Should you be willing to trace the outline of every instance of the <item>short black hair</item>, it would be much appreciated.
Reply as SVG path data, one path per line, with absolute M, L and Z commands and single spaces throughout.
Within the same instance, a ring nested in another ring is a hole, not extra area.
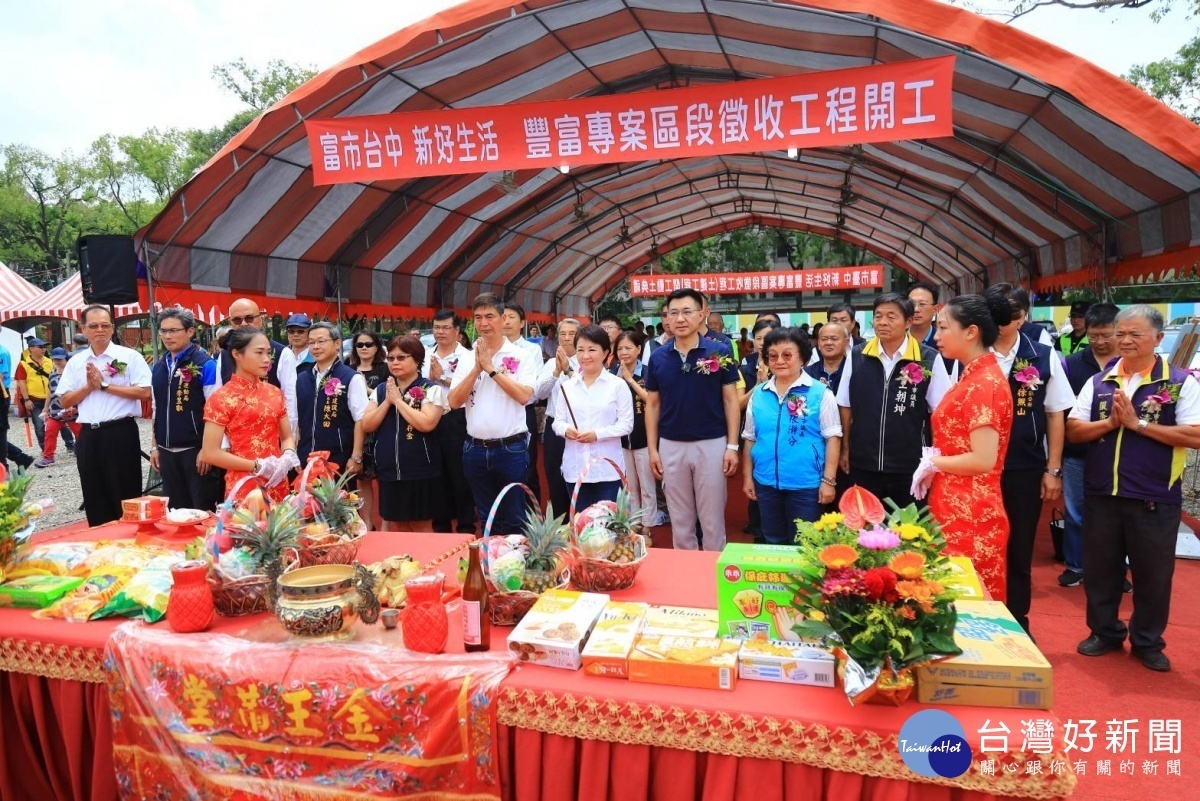
M 842 312 L 848 312 L 852 320 L 856 320 L 856 312 L 854 307 L 848 302 L 839 302 L 831 305 L 827 311 L 827 317 L 831 319 L 833 315 Z
M 103 311 L 108 317 L 111 324 L 113 320 L 112 312 L 108 306 L 101 304 L 90 304 L 83 308 L 80 315 L 81 324 L 86 324 L 88 316 L 92 311 Z
M 1116 319 L 1119 309 L 1115 304 L 1107 303 L 1096 303 L 1091 306 L 1085 315 L 1085 328 L 1115 325 Z
M 915 311 L 914 303 L 907 297 L 895 292 L 891 292 L 882 294 L 876 297 L 873 304 L 873 310 L 877 310 L 881 305 L 892 304 L 897 305 L 905 319 L 911 319 Z
M 760 331 L 765 329 L 772 330 L 780 327 L 780 323 L 774 320 L 767 319 L 763 319 L 756 322 L 753 327 L 751 336 L 756 336 Z
M 435 314 L 432 321 L 436 322 L 450 320 L 455 328 L 460 327 L 460 323 L 456 314 L 453 310 L 445 308 L 441 308 Z
M 666 309 L 673 300 L 687 299 L 695 301 L 702 309 L 707 304 L 704 295 L 697 290 L 685 287 L 675 290 L 668 294 L 664 302 L 663 308 Z
M 612 314 L 605 314 L 596 321 L 596 324 L 599 325 L 606 321 L 610 321 L 616 324 L 620 328 L 625 329 L 618 317 Z
M 1028 312 L 1031 308 L 1029 292 L 1023 287 L 1009 283 L 996 283 L 985 290 L 985 296 L 993 296 L 1005 298 L 1015 310 Z
M 576 348 L 578 348 L 581 340 L 585 340 L 599 346 L 607 354 L 612 351 L 612 341 L 607 332 L 597 324 L 590 324 L 580 328 L 576 336 Z
M 518 315 L 520 320 L 524 322 L 526 318 L 526 314 L 524 308 L 520 304 L 513 300 L 510 300 L 505 302 L 501 311 L 505 311 L 510 310 L 515 311 Z
M 505 303 L 496 293 L 486 292 L 476 296 L 471 305 L 473 312 L 479 308 L 484 307 L 490 307 L 502 313 L 505 307 Z
M 911 285 L 906 292 L 906 296 L 911 297 L 912 292 L 919 290 L 923 290 L 929 293 L 934 303 L 937 303 L 939 294 L 937 288 L 928 282 L 920 281 Z
M 767 318 L 771 318 L 779 325 L 783 324 L 780 317 L 776 312 L 770 311 L 764 311 L 757 314 L 755 321 L 756 323 Z
M 811 340 L 803 330 L 795 327 L 779 327 L 768 333 L 764 339 L 760 359 L 765 361 L 771 347 L 788 342 L 796 344 L 798 348 L 802 367 L 807 364 L 812 354 Z

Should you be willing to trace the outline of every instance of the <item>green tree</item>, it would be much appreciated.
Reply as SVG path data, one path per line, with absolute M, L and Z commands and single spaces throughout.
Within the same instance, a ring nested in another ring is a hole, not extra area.
M 26 145 L 9 145 L 3 148 L 3 170 L 0 174 L 0 261 L 40 268 L 28 274 L 35 283 L 43 284 L 47 279 L 60 280 L 68 272 L 75 241 L 85 230 L 89 204 L 96 202 L 95 169 L 88 159 L 74 157 L 69 153 L 57 158 Z
M 1180 48 L 1173 57 L 1141 65 L 1135 65 L 1125 78 L 1151 95 L 1169 105 L 1200 125 L 1200 35 Z

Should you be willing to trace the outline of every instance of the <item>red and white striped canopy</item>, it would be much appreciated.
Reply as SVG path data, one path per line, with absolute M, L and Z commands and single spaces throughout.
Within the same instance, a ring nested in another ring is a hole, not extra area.
M 88 304 L 84 303 L 80 274 L 76 272 L 54 288 L 0 310 L 0 324 L 16 320 L 25 321 L 30 320 L 49 319 L 80 320 L 80 311 Z M 117 318 L 133 317 L 144 313 L 138 304 L 116 306 L 115 311 Z
M 0 262 L 0 310 L 43 294 L 42 290 L 29 282 L 13 270 Z
M 933 0 L 527 0 L 472 0 L 386 38 L 312 79 L 247 127 L 180 191 L 139 237 L 157 254 L 158 278 L 170 284 L 284 298 L 323 298 L 336 275 L 349 302 L 404 306 L 465 306 L 479 290 L 499 290 L 534 311 L 582 313 L 613 284 L 661 254 L 706 235 L 757 223 L 837 235 L 915 274 L 962 292 L 999 280 L 1067 281 L 1100 263 L 1131 268 L 1167 256 L 1184 260 L 1200 255 L 1200 128 L 1133 87 L 1080 58 L 1002 24 Z M 779 152 L 595 166 L 563 175 L 554 170 L 314 187 L 302 120 L 566 98 L 793 74 L 956 54 L 953 138 L 804 150 L 796 160 Z

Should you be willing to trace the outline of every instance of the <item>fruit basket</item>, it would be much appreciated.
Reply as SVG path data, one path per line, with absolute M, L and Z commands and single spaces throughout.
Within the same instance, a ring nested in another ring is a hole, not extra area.
M 645 510 L 634 508 L 624 471 L 612 459 L 604 458 L 617 472 L 622 484 L 615 502 L 600 502 L 576 514 L 576 506 L 584 478 L 591 467 L 601 459 L 594 459 L 586 465 L 575 485 L 570 506 L 571 531 L 570 559 L 572 588 L 584 591 L 606 593 L 632 586 L 642 563 L 649 552 L 650 537 L 648 530 L 641 522 Z
M 340 479 L 334 480 L 335 465 L 324 460 L 325 452 L 313 452 L 303 472 L 297 479 L 295 493 L 285 501 L 295 505 L 303 526 L 298 553 L 300 567 L 336 564 L 352 564 L 356 561 L 359 548 L 366 533 L 366 526 L 357 512 L 362 504 L 361 499 L 346 490 L 345 485 L 353 476 L 344 473 Z
M 512 482 L 501 490 L 492 506 L 483 532 L 482 567 L 489 587 L 488 608 L 492 624 L 499 626 L 515 626 L 532 607 L 542 592 L 553 587 L 563 589 L 570 583 L 570 571 L 565 559 L 569 541 L 568 527 L 563 517 L 553 517 L 553 507 L 549 506 L 544 514 L 537 510 L 537 499 L 526 485 Z M 493 537 L 491 530 L 502 499 L 513 487 L 523 490 L 531 503 L 525 519 L 524 534 L 507 537 Z M 491 545 L 489 538 L 494 541 L 504 540 L 504 546 Z

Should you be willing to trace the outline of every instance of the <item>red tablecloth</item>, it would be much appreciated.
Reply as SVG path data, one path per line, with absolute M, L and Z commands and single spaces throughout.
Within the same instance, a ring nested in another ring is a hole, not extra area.
M 499 705 L 501 778 L 507 798 L 532 799 L 677 797 L 681 798 L 830 799 L 986 799 L 997 795 L 1047 799 L 1069 794 L 1075 782 L 1071 772 L 1051 773 L 1050 756 L 1022 752 L 1022 719 L 1051 715 L 976 707 L 945 707 L 961 722 L 973 747 L 979 746 L 978 730 L 1004 722 L 1012 734 L 1009 753 L 987 755 L 996 760 L 996 776 L 981 776 L 976 769 L 957 779 L 932 782 L 918 777 L 901 764 L 895 741 L 901 724 L 922 705 L 851 707 L 840 690 L 742 681 L 733 692 L 695 690 L 592 677 L 576 672 L 527 665 L 518 667 L 505 679 Z M 101 650 L 118 620 L 77 624 L 35 620 L 24 610 L 0 609 L 0 722 L 0 798 L 108 799 L 114 797 L 107 704 L 102 681 Z M 715 607 L 715 553 L 654 550 L 644 564 L 634 587 L 613 597 L 679 605 Z M 441 558 L 441 570 L 451 576 L 467 536 L 372 533 L 359 554 L 364 563 L 405 551 L 425 563 Z M 261 618 L 219 619 L 214 629 L 233 634 L 264 625 Z M 493 630 L 492 648 L 503 648 L 508 629 Z M 128 536 L 132 529 L 115 525 L 103 532 L 110 537 Z M 1036 758 L 1045 765 L 1039 773 L 1028 772 L 1025 762 Z

